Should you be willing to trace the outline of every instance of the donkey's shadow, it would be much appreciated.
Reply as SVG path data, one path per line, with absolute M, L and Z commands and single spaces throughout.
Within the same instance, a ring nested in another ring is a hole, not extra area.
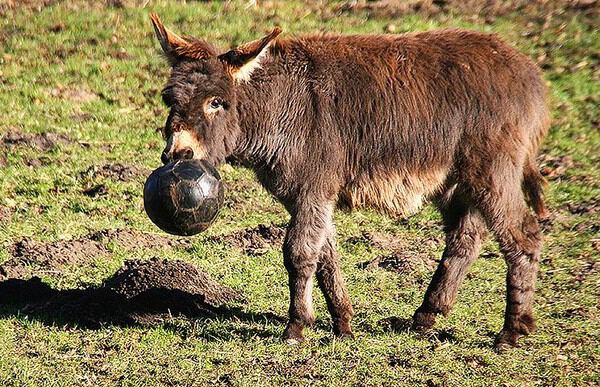
M 77 327 L 87 329 L 101 329 L 107 326 L 132 327 L 138 326 L 145 327 L 159 324 L 180 334 L 188 335 L 187 328 L 182 331 L 182 325 L 176 323 L 174 317 L 190 319 L 198 323 L 208 324 L 212 321 L 221 321 L 242 322 L 241 326 L 229 331 L 227 335 L 249 340 L 254 337 L 271 337 L 276 334 L 263 324 L 279 325 L 287 320 L 270 312 L 263 313 L 247 312 L 238 307 L 220 306 L 216 307 L 205 303 L 201 296 L 176 289 L 151 288 L 134 297 L 128 298 L 107 287 L 93 287 L 63 290 L 53 288 L 36 277 L 28 280 L 10 279 L 0 282 L 0 317 L 24 316 L 50 326 Z M 224 339 L 211 330 L 199 329 L 193 333 L 209 340 Z

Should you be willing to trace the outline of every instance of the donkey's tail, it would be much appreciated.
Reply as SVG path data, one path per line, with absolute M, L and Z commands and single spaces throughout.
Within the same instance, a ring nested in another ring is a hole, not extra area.
M 546 184 L 546 180 L 541 174 L 536 165 L 534 155 L 530 155 L 528 160 L 525 165 L 524 170 L 522 186 L 524 192 L 528 203 L 532 208 L 539 218 L 543 219 L 548 217 L 549 214 L 544 201 L 543 189 Z

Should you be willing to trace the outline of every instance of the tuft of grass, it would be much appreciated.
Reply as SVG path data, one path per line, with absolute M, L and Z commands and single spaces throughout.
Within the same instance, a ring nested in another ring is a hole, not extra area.
M 207 39 L 224 49 L 258 37 L 274 25 L 281 25 L 286 34 L 325 31 L 364 33 L 400 32 L 459 26 L 497 33 L 542 64 L 551 92 L 553 124 L 542 151 L 550 157 L 570 157 L 573 164 L 547 187 L 547 199 L 555 218 L 546 238 L 536 301 L 539 331 L 522 341 L 522 347 L 501 355 L 492 350 L 493 336 L 503 324 L 505 265 L 494 243 L 485 244 L 483 257 L 474 264 L 451 316 L 440 319 L 432 335 L 417 335 L 402 328 L 391 330 L 389 320 L 407 320 L 420 302 L 431 275 L 430 269 L 400 274 L 379 269 L 363 270 L 356 266 L 390 251 L 364 242 L 346 242 L 364 232 L 383 233 L 404 241 L 409 253 L 421 253 L 420 247 L 437 257 L 443 248 L 439 217 L 431 207 L 401 223 L 369 211 L 335 214 L 342 264 L 356 312 L 354 341 L 334 340 L 324 300 L 315 288 L 317 321 L 307 343 L 293 348 L 278 341 L 284 325 L 269 315 L 287 315 L 287 277 L 276 245 L 257 258 L 212 237 L 267 223 L 285 223 L 289 216 L 254 180 L 252 173 L 239 167 L 226 167 L 222 172 L 228 188 L 228 205 L 207 233 L 194 238 L 192 248 L 183 250 L 111 249 L 111 255 L 85 265 L 68 265 L 59 275 L 45 274 L 42 280 L 59 289 L 98 285 L 128 258 L 158 255 L 191 262 L 218 280 L 244 293 L 248 302 L 236 305 L 253 318 L 170 319 L 149 328 L 108 326 L 93 330 L 49 323 L 6 307 L 0 307 L 0 385 L 307 385 L 393 385 L 397 384 L 462 385 L 592 385 L 599 379 L 600 333 L 598 254 L 599 213 L 571 213 L 569 204 L 597 203 L 600 193 L 599 68 L 600 37 L 596 28 L 574 10 L 558 13 L 544 27 L 539 15 L 507 14 L 485 24 L 454 13 L 434 18 L 415 13 L 401 17 L 373 16 L 366 12 L 339 12 L 341 2 L 260 2 L 258 7 L 246 8 L 246 2 L 152 2 L 144 6 L 132 0 L 117 8 L 102 2 L 77 1 L 52 3 L 39 8 L 26 6 L 7 9 L 0 20 L 0 132 L 59 133 L 71 139 L 46 152 L 23 146 L 2 150 L 6 166 L 0 168 L 0 206 L 12 215 L 0 226 L 0 262 L 10 258 L 9 245 L 24 238 L 46 241 L 76 238 L 101 229 L 128 228 L 157 233 L 141 206 L 143 177 L 124 182 L 98 178 L 91 183 L 107 185 L 107 195 L 90 198 L 82 193 L 88 181 L 82 174 L 91 167 L 114 161 L 149 169 L 158 166 L 162 141 L 155 129 L 167 118 L 158 93 L 170 71 L 161 57 L 147 15 L 156 11 L 173 30 Z M 43 163 L 28 166 L 43 156 Z

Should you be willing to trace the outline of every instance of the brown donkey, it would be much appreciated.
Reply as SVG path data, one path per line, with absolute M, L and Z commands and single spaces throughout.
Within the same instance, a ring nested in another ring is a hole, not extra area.
M 313 322 L 312 283 L 315 274 L 333 319 L 334 333 L 341 337 L 352 336 L 351 321 L 353 311 L 339 265 L 332 219 L 334 208 L 372 207 L 393 216 L 405 216 L 417 211 L 425 199 L 433 201 L 442 213 L 447 237 L 445 251 L 422 303 L 414 315 L 414 328 L 431 328 L 437 314 L 447 314 L 454 304 L 458 290 L 468 270 L 477 257 L 488 228 L 498 240 L 508 265 L 505 323 L 495 343 L 499 347 L 515 345 L 519 336 L 533 331 L 532 304 L 542 238 L 536 217 L 528 210 L 528 202 L 538 215 L 545 212 L 541 189 L 543 180 L 534 163 L 537 150 L 549 126 L 545 84 L 536 65 L 495 36 L 459 29 L 397 35 L 314 35 L 276 40 L 281 31 L 278 27 L 265 37 L 222 53 L 204 41 L 189 37 L 181 37 L 166 29 L 156 15 L 151 16 L 155 31 L 173 71 L 161 95 L 170 111 L 163 133 L 167 144 L 162 156 L 164 162 L 179 158 L 204 158 L 217 165 L 232 156 L 254 170 L 262 185 L 281 201 L 291 215 L 283 249 L 290 290 L 289 321 L 283 336 L 290 344 L 303 340 L 302 329 Z

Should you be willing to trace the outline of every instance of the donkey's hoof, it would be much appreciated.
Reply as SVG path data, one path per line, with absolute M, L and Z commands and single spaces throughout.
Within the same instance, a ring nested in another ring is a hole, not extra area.
M 520 336 L 518 333 L 504 330 L 502 330 L 497 336 L 495 340 L 494 347 L 497 352 L 501 353 L 506 352 L 513 348 L 518 347 L 517 341 Z
M 416 311 L 413 317 L 412 329 L 420 332 L 425 331 L 430 329 L 434 326 L 436 319 L 435 313 Z
M 296 345 L 301 343 L 305 341 L 305 339 L 302 333 L 304 327 L 298 324 L 289 323 L 284 332 L 282 336 L 282 340 L 286 343 L 290 345 Z
M 296 345 L 300 344 L 305 341 L 305 338 L 303 337 L 290 337 L 286 338 L 285 336 L 282 338 L 285 343 L 289 345 Z
M 500 354 L 509 352 L 510 350 L 514 348 L 513 346 L 507 343 L 503 342 L 497 342 L 496 344 L 495 342 L 494 349 L 495 351 Z
M 335 332 L 334 333 L 334 334 L 337 340 L 350 340 L 355 338 L 355 337 L 352 331 L 348 330 L 349 331 Z
M 350 321 L 338 321 L 334 323 L 333 330 L 334 334 L 336 338 L 341 340 L 348 339 L 353 339 L 354 337 L 351 326 L 349 322 Z

